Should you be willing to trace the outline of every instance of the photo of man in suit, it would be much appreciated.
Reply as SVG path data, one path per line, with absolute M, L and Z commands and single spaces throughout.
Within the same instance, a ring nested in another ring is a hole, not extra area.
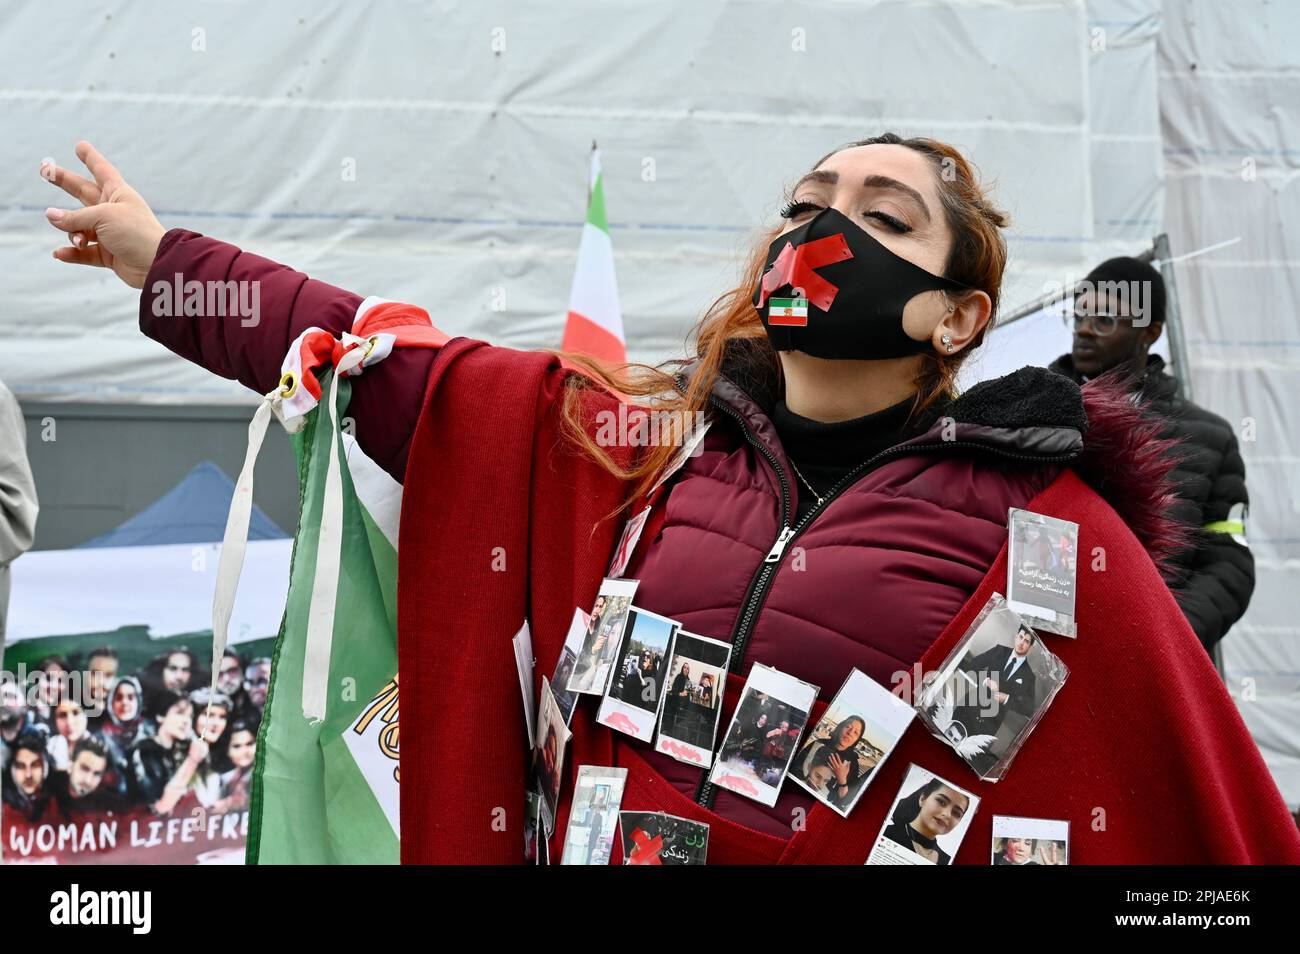
M 998 703 L 996 719 L 999 725 L 1005 711 L 1015 712 L 1029 718 L 1032 713 L 1035 701 L 1036 679 L 1027 657 L 1038 636 L 1030 627 L 1021 627 L 1012 646 L 996 646 L 978 656 L 968 655 L 961 667 L 977 675 L 993 699 Z
M 960 738 L 954 738 L 955 743 L 972 736 L 988 735 L 996 737 L 983 751 L 973 754 L 968 761 L 982 775 L 995 765 L 1011 739 L 998 736 L 1009 713 L 1020 717 L 1012 727 L 1012 734 L 1031 718 L 1037 703 L 1037 677 L 1029 661 L 1029 654 L 1039 638 L 1031 628 L 1022 625 L 1018 629 L 1010 646 L 998 644 L 979 654 L 969 652 L 958 667 L 977 689 L 968 697 L 970 701 L 954 710 L 954 728 Z

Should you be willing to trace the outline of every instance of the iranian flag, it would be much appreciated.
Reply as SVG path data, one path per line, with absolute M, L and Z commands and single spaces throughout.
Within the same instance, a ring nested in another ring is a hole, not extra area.
M 808 325 L 808 299 L 803 297 L 787 298 L 778 298 L 774 297 L 769 300 L 768 311 L 769 324 L 781 326 L 793 326 L 802 327 Z
M 570 297 L 568 316 L 562 343 L 562 350 L 582 353 L 609 363 L 618 364 L 626 361 L 625 341 L 613 259 L 612 244 L 608 230 L 599 151 L 593 142 L 587 210 Z
M 402 487 L 363 453 L 353 438 L 337 427 L 348 402 L 350 384 L 345 377 L 338 386 L 336 415 L 329 414 L 323 403 L 310 412 L 302 429 L 292 437 L 300 478 L 300 511 L 284 618 L 274 653 L 271 686 L 258 741 L 246 851 L 248 864 L 397 864 L 400 859 L 396 613 L 397 545 Z M 321 581 L 333 588 L 333 614 L 324 659 L 328 674 L 323 718 L 309 719 L 304 715 L 313 596 Z M 332 522 L 340 531 L 336 578 L 320 581 L 321 566 L 331 561 L 322 551 L 322 530 Z M 336 454 L 337 499 L 331 508 L 330 451 Z M 325 395 L 331 376 L 327 371 L 321 381 Z
M 220 662 L 247 539 L 255 462 L 272 415 L 290 432 L 297 463 L 300 501 L 285 610 L 272 659 L 271 684 L 259 733 L 252 784 L 246 861 L 265 864 L 397 864 L 400 860 L 397 632 L 396 620 L 397 556 L 402 487 L 366 455 L 344 425 L 353 376 L 385 358 L 396 347 L 440 347 L 449 337 L 431 324 L 424 309 L 370 297 L 360 305 L 351 333 L 340 336 L 310 327 L 295 341 L 282 365 L 281 386 L 265 396 L 250 425 L 248 453 L 236 487 L 222 549 L 213 614 L 213 655 Z

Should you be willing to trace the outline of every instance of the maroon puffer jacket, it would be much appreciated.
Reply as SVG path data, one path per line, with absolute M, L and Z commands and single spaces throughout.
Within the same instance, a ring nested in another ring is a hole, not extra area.
M 1034 367 L 975 387 L 943 410 L 946 421 L 866 462 L 802 520 L 793 525 L 797 488 L 768 413 L 774 395 L 737 347 L 712 395 L 714 421 L 701 454 L 689 461 L 673 484 L 658 533 L 643 542 L 627 575 L 641 580 L 636 604 L 678 620 L 691 632 L 733 641 L 735 649 L 728 695 L 730 704 L 752 662 L 762 662 L 819 686 L 822 702 L 830 701 L 853 666 L 889 687 L 896 672 L 909 670 L 966 602 L 993 563 L 1006 536 L 1007 509 L 1028 503 L 1081 451 L 1087 423 L 1079 388 L 1065 378 Z M 141 296 L 141 329 L 189 360 L 265 393 L 278 384 L 280 363 L 293 339 L 307 326 L 346 331 L 362 298 L 196 233 L 176 229 L 166 234 Z M 400 482 L 406 459 L 433 351 L 400 350 L 356 381 L 350 410 L 362 448 Z M 155 318 L 150 288 L 178 273 L 190 281 L 260 281 L 261 323 L 252 329 L 221 318 Z M 789 838 L 794 810 L 813 804 L 804 791 L 788 785 L 773 809 L 700 783 L 700 771 L 627 742 L 677 788 L 712 804 L 716 812 L 751 828 Z

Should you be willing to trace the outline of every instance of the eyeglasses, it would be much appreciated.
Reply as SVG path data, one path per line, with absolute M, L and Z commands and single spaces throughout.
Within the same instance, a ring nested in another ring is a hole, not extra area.
M 1077 304 L 1074 309 L 1067 311 L 1062 315 L 1064 324 L 1074 332 L 1078 332 L 1086 324 L 1090 324 L 1093 331 L 1096 335 L 1104 337 L 1113 333 L 1121 320 L 1120 316 L 1103 312 L 1094 314 L 1079 310 Z

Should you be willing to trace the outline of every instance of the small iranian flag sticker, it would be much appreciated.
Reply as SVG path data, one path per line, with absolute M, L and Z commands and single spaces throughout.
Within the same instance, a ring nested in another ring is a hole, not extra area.
M 784 298 L 773 297 L 769 301 L 769 324 L 780 326 L 808 326 L 808 299 L 804 297 Z

